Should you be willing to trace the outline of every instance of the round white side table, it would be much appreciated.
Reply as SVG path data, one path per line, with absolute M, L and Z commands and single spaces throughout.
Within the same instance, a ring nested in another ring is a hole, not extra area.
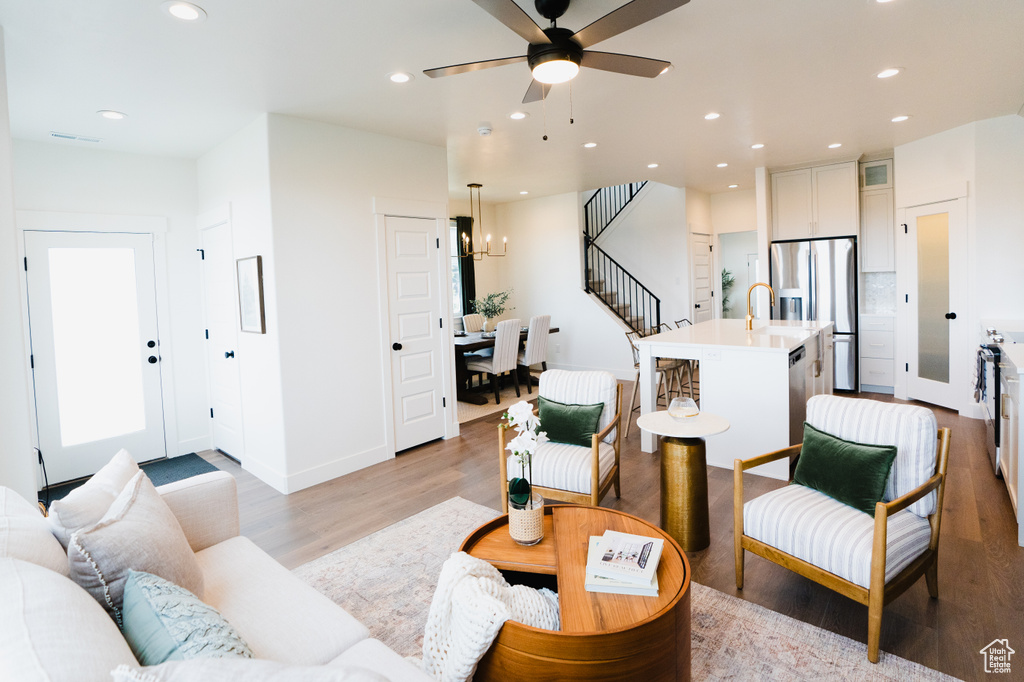
M 705 438 L 729 430 L 730 424 L 726 419 L 717 415 L 701 412 L 696 416 L 678 420 L 671 417 L 667 411 L 656 411 L 639 416 L 637 423 L 638 428 L 663 436 L 661 448 L 661 527 L 678 542 L 684 551 L 698 551 L 710 546 L 710 537 Z

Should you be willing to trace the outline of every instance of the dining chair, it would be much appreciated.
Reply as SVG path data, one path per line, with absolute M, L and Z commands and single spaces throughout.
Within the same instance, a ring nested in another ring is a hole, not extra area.
M 938 598 L 937 572 L 940 526 L 950 442 L 950 429 L 937 427 L 936 417 L 928 408 L 819 394 L 807 401 L 807 424 L 804 443 L 746 460 L 734 460 L 734 547 L 737 590 L 744 587 L 744 552 L 751 552 L 820 584 L 868 607 L 867 655 L 870 662 L 878 663 L 883 607 L 904 592 L 924 574 L 931 598 Z M 799 455 L 794 477 L 802 480 L 744 502 L 743 472 L 758 465 Z M 879 468 L 878 456 L 863 453 L 879 446 L 896 446 L 889 470 Z M 842 474 L 827 473 L 840 467 Z M 840 439 L 841 446 L 829 444 Z M 843 464 L 856 459 L 856 465 Z
M 636 371 L 630 405 L 626 421 L 625 436 L 628 436 L 632 420 L 632 414 L 639 406 L 634 407 L 640 382 L 640 371 L 638 339 L 644 337 L 638 330 L 625 333 L 631 347 L 634 365 Z M 667 407 L 669 399 L 673 374 L 669 374 L 672 370 L 672 366 L 664 359 L 657 359 L 656 370 L 658 377 L 658 399 L 662 398 L 662 392 L 664 388 L 664 395 Z
M 470 314 L 467 314 L 462 317 L 464 329 L 465 332 L 469 333 L 473 333 L 482 331 L 484 319 L 483 315 L 474 313 Z
M 695 387 L 694 375 L 698 372 L 699 362 L 698 360 L 689 359 L 684 361 L 686 366 L 689 394 L 691 399 L 699 401 L 699 381 Z M 692 322 L 686 318 L 674 321 L 676 328 L 682 328 L 692 326 Z M 679 372 L 679 385 L 681 395 L 682 375 L 681 369 Z M 695 388 L 698 390 L 695 397 Z M 662 326 L 667 327 L 664 323 Z
M 524 350 L 519 351 L 517 361 L 518 366 L 524 367 L 526 371 L 528 393 L 532 393 L 532 380 L 530 367 L 537 364 L 541 365 L 543 371 L 547 371 L 546 360 L 550 322 L 550 314 L 531 317 Z
M 493 387 L 496 404 L 500 404 L 500 391 L 498 383 L 498 376 L 511 371 L 515 384 L 516 396 L 520 397 L 520 391 L 516 366 L 521 320 L 515 319 L 502 321 L 498 323 L 496 329 L 494 351 L 490 357 L 466 355 L 466 367 L 469 372 L 479 372 L 488 374 Z
M 693 388 L 693 373 L 691 361 L 687 359 L 665 358 L 659 360 L 659 364 L 667 370 L 672 372 L 675 378 L 676 394 L 682 396 L 682 378 L 683 368 L 687 370 L 689 394 L 691 399 L 695 399 Z M 654 334 L 673 330 L 667 323 L 661 323 L 651 329 L 651 334 Z

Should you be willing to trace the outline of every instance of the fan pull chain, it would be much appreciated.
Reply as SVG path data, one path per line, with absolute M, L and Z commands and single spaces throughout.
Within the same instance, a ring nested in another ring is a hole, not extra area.
M 573 108 L 572 85 L 571 80 L 569 85 L 570 105 L 570 125 L 574 124 L 573 113 Z
M 543 141 L 548 141 L 547 129 L 546 106 L 546 100 L 542 89 L 542 101 L 543 123 L 544 133 L 543 137 Z

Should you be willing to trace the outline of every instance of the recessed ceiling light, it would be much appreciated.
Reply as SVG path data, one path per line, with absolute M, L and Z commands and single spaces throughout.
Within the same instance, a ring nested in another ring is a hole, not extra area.
M 890 121 L 895 123 L 902 122 L 907 120 L 911 117 L 907 115 L 898 115 L 900 116 L 893 117 Z
M 659 167 L 659 164 L 655 163 L 651 163 L 646 166 L 650 169 L 653 169 Z
M 876 2 L 881 3 L 887 3 L 893 1 L 891 0 L 876 0 Z
M 528 193 L 528 191 L 520 191 L 519 195 L 527 195 Z
M 756 143 L 752 145 L 751 144 L 751 149 L 762 149 L 765 145 L 762 143 Z
M 829 150 L 830 149 L 835 149 L 840 147 L 843 145 L 840 143 L 833 143 L 828 145 Z
M 516 111 L 509 115 L 509 118 L 515 120 L 521 120 L 526 118 L 530 115 L 525 112 Z
M 113 110 L 100 110 L 96 112 L 106 119 L 115 120 L 121 120 L 126 119 L 127 115 L 121 112 Z
M 593 148 L 597 146 L 597 143 L 593 142 L 588 142 L 581 145 L 585 148 Z
M 406 83 L 412 80 L 413 76 L 406 72 L 395 72 L 388 74 L 388 78 L 395 83 Z
M 712 120 L 716 119 L 720 117 L 720 114 L 715 112 L 710 112 L 703 117 L 707 120 Z
M 893 77 L 901 72 L 901 68 L 888 68 L 876 74 L 878 78 L 883 79 Z
M 733 189 L 738 188 L 738 185 L 736 184 L 732 184 L 728 186 L 729 189 Z
M 203 22 L 207 17 L 207 13 L 200 7 L 194 4 L 180 0 L 170 0 L 161 4 L 161 8 L 171 16 L 177 19 L 188 22 Z
M 721 163 L 717 164 L 718 169 L 719 168 L 724 168 L 728 166 L 728 164 L 726 163 Z

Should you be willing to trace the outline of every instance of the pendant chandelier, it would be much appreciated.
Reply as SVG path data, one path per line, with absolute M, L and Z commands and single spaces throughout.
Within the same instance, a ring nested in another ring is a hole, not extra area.
M 502 252 L 492 252 L 491 245 L 491 235 L 487 234 L 485 239 L 483 238 L 482 223 L 482 212 L 480 194 L 482 185 L 477 183 L 468 184 L 470 192 L 470 207 L 472 225 L 471 230 L 475 230 L 477 235 L 472 241 L 468 234 L 462 233 L 461 252 L 463 258 L 472 256 L 476 260 L 482 260 L 484 255 L 492 257 L 504 257 L 507 252 L 507 237 L 503 238 Z M 483 250 L 473 250 L 474 242 L 486 244 Z M 476 206 L 474 210 L 474 189 L 476 198 Z

